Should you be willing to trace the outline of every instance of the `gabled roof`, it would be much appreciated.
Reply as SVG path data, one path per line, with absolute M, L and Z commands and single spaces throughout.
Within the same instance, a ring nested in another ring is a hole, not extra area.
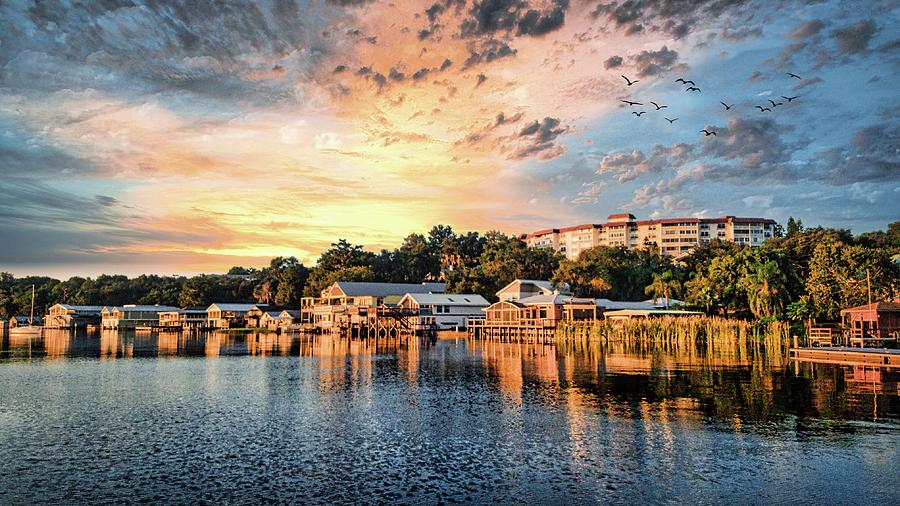
M 886 312 L 900 312 L 900 303 L 892 302 L 877 302 L 873 303 L 841 310 L 842 314 L 850 312 L 863 312 L 867 311 Z
M 550 304 L 584 303 L 592 303 L 594 299 L 584 298 L 579 298 L 568 295 L 558 294 L 540 294 L 520 299 L 516 301 L 523 305 Z
M 407 293 L 403 299 L 411 299 L 419 305 L 434 305 L 461 306 L 488 307 L 491 304 L 479 294 L 443 294 Z
M 130 305 L 118 306 L 113 306 L 107 307 L 111 310 L 128 311 L 155 312 L 166 312 L 177 311 L 181 308 L 171 306 L 149 305 Z
M 546 280 L 517 279 L 511 282 L 495 293 L 499 296 L 503 292 L 517 284 L 530 284 L 538 288 L 542 292 L 548 294 L 552 294 L 554 290 L 551 282 Z
M 73 305 L 59 303 L 57 305 L 71 311 L 82 312 L 99 312 L 103 310 L 104 306 Z
M 228 303 L 212 303 L 207 309 L 207 311 L 211 311 L 214 308 L 219 310 L 230 311 L 234 311 L 245 312 L 250 310 L 255 304 Z
M 287 317 L 298 318 L 301 316 L 301 312 L 298 310 L 293 310 L 285 309 L 287 310 L 282 310 L 279 315 L 281 317 Z
M 443 293 L 446 289 L 446 283 L 428 282 L 419 284 L 409 283 L 391 283 L 369 282 L 337 282 L 331 287 L 336 287 L 346 296 L 354 297 L 359 296 L 383 297 L 391 295 L 401 296 L 407 293 Z

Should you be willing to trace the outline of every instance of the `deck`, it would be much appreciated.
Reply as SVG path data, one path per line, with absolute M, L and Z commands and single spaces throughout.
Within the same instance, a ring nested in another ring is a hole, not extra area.
M 900 350 L 891 349 L 858 348 L 842 347 L 807 347 L 803 348 L 791 348 L 790 353 L 792 360 L 848 365 L 867 365 L 887 367 L 900 367 Z

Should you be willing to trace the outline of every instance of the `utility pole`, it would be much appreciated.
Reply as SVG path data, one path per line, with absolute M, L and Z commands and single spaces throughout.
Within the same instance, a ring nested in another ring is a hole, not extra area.
M 871 285 L 870 272 L 868 268 L 866 269 L 867 277 L 867 284 L 868 300 L 868 304 L 872 304 L 872 298 Z

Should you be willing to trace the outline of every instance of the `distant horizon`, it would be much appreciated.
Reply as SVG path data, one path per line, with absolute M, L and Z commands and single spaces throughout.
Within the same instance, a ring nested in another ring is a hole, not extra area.
M 0 265 L 0 272 L 8 272 L 19 278 L 34 276 L 47 276 L 55 279 L 64 280 L 74 277 L 95 278 L 100 275 L 124 275 L 130 277 L 136 277 L 141 275 L 176 276 L 190 277 L 200 275 L 223 275 L 233 267 L 254 268 L 258 269 L 268 266 L 271 259 L 280 256 L 296 256 L 294 255 L 273 254 L 269 257 L 262 257 L 255 264 L 238 262 L 229 264 L 222 264 L 221 271 L 187 270 L 183 271 L 157 270 L 143 270 L 139 267 L 135 270 L 114 272 L 104 271 L 100 265 L 94 270 L 85 269 L 76 271 L 70 270 L 72 263 L 64 266 L 30 266 L 12 267 Z M 880 228 L 859 231 L 849 228 L 807 223 L 803 218 L 791 215 L 790 217 L 800 220 L 805 228 L 828 228 L 848 230 L 855 235 L 866 233 L 886 230 L 888 225 L 894 221 L 888 221 Z M 392 249 L 400 245 L 400 241 L 393 245 L 387 245 L 374 247 L 344 238 L 336 238 L 331 242 L 335 243 L 341 239 L 345 239 L 352 244 L 361 244 L 365 250 L 377 252 L 383 248 Z M 477 232 L 483 234 L 489 231 L 471 230 L 458 230 L 454 228 L 455 233 Z M 579 222 L 570 224 L 549 226 L 544 228 L 558 228 L 580 224 Z M 780 220 L 771 217 L 781 226 L 786 226 L 787 219 Z M 298 258 L 307 267 L 315 266 L 315 262 L 304 262 Z M 410 232 L 426 234 L 430 228 L 425 230 Z M 508 235 L 518 237 L 527 231 Z M 600 220 L 586 223 L 596 223 L 604 221 Z M 765 216 L 753 216 L 760 218 L 769 218 Z M 247 257 L 234 257 L 238 259 Z

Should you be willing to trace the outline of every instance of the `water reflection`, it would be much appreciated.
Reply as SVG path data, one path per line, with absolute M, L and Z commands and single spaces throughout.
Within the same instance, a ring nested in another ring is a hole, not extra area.
M 388 360 L 391 367 L 401 371 L 403 379 L 412 389 L 420 385 L 423 362 L 431 368 L 463 368 L 467 374 L 476 373 L 495 388 L 509 407 L 519 406 L 526 394 L 570 412 L 570 431 L 583 431 L 575 414 L 590 406 L 612 400 L 623 416 L 666 423 L 674 418 L 682 422 L 710 416 L 726 419 L 738 429 L 747 421 L 771 421 L 790 416 L 833 419 L 898 419 L 900 384 L 900 371 L 895 369 L 791 362 L 786 348 L 769 349 L 733 343 L 715 346 L 647 346 L 638 344 L 581 342 L 553 345 L 504 343 L 485 341 L 390 338 L 363 340 L 297 334 L 208 332 L 194 333 L 162 332 L 143 333 L 104 331 L 91 333 L 45 330 L 41 337 L 0 336 L 0 363 L 94 358 L 104 361 L 141 358 L 255 356 L 316 357 L 319 386 L 324 390 L 338 390 L 355 385 L 371 385 L 379 370 L 379 361 Z

